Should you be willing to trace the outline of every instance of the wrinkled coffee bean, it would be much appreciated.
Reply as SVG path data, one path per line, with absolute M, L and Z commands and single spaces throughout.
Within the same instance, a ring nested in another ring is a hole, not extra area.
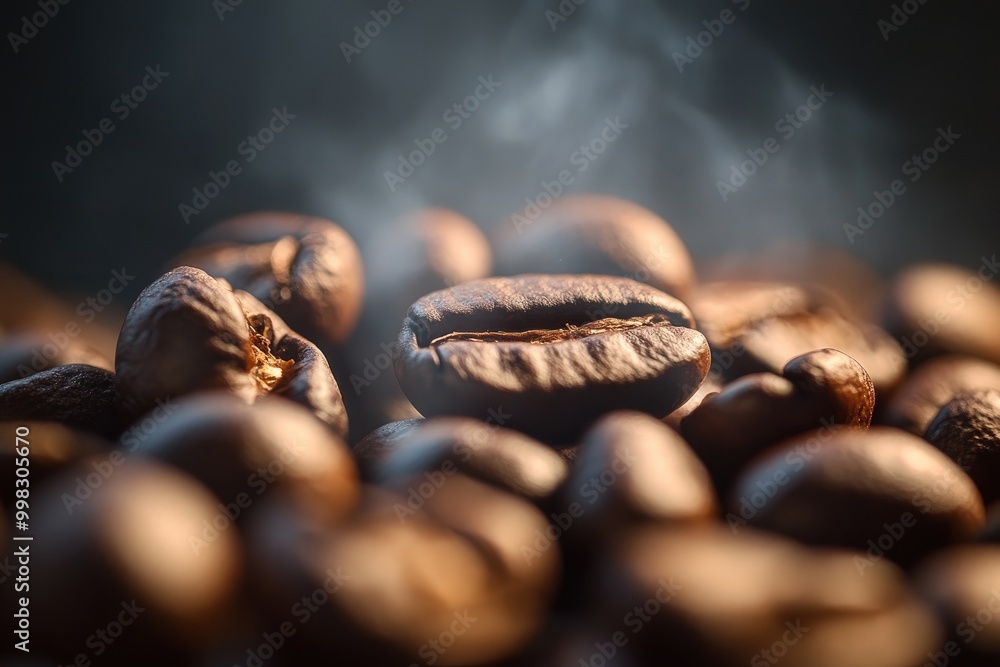
M 22 379 L 0 385 L 0 421 L 42 421 L 59 423 L 69 427 L 82 429 L 96 433 L 108 438 L 116 438 L 125 426 L 118 413 L 115 374 L 109 371 L 84 364 L 70 364 L 40 372 Z
M 886 316 L 886 328 L 902 341 L 906 353 L 920 361 L 943 353 L 954 353 L 975 356 L 1000 365 L 1000 288 L 991 282 L 992 274 L 985 281 L 976 273 L 960 267 L 940 264 L 924 264 L 910 267 L 894 280 L 889 293 Z
M 727 521 L 735 528 L 748 524 L 790 536 L 808 544 L 837 546 L 867 551 L 868 559 L 858 567 L 862 569 L 884 557 L 907 566 L 933 550 L 973 536 L 983 526 L 985 512 L 981 496 L 969 476 L 949 458 L 922 439 L 895 429 L 876 427 L 868 431 L 850 428 L 826 429 L 786 441 L 756 461 L 741 474 L 732 493 Z
M 993 667 L 1000 663 L 1000 601 L 1000 546 L 960 546 L 934 554 L 920 566 L 915 575 L 917 589 L 940 613 L 948 633 L 947 640 L 941 648 L 928 656 L 931 664 L 950 665 L 957 667 Z
M 605 415 L 590 428 L 578 449 L 567 480 L 559 493 L 558 507 L 574 518 L 574 525 L 568 535 L 592 545 L 594 538 L 606 538 L 638 520 L 682 522 L 701 522 L 715 516 L 717 510 L 716 495 L 705 467 L 679 435 L 656 419 L 642 413 L 622 411 Z
M 930 425 L 924 437 L 955 461 L 975 482 L 987 504 L 1000 500 L 1000 390 L 986 390 L 974 393 L 958 395 L 942 408 Z
M 891 392 L 901 381 L 906 369 L 906 362 L 899 344 L 877 326 L 853 321 L 841 315 L 830 295 L 793 286 L 768 283 L 717 283 L 700 285 L 691 298 L 691 308 L 699 327 L 705 334 L 713 350 L 712 371 L 729 380 L 753 373 L 764 372 L 778 373 L 790 359 L 816 349 L 833 348 L 851 356 L 863 366 L 880 394 Z
M 824 348 L 789 360 L 780 376 L 769 373 L 747 375 L 725 386 L 720 393 L 708 397 L 681 422 L 680 431 L 709 469 L 721 493 L 727 493 L 740 470 L 755 456 L 779 441 L 797 434 L 836 424 L 865 428 L 870 425 L 875 403 L 875 391 L 871 380 L 862 366 L 849 356 L 836 350 Z
M 500 226 L 495 245 L 498 276 L 530 273 L 601 274 L 628 277 L 683 299 L 687 291 L 695 283 L 695 272 L 687 248 L 672 227 L 655 213 L 635 203 L 607 195 L 571 194 L 558 199 L 532 219 L 514 217 L 514 224 Z
M 418 497 L 423 496 L 425 489 L 438 487 L 458 472 L 537 502 L 550 496 L 567 475 L 567 466 L 563 459 L 549 447 L 519 432 L 490 425 L 474 419 L 441 417 L 422 421 L 411 431 L 397 441 L 394 450 L 388 453 L 377 468 L 376 481 L 382 485 L 405 492 L 412 483 Z
M 651 525 L 635 531 L 610 553 L 607 564 L 591 585 L 600 592 L 595 607 L 606 628 L 595 637 L 610 640 L 615 632 L 622 632 L 644 664 L 669 664 L 723 667 L 779 663 L 788 667 L 917 667 L 938 644 L 943 633 L 932 613 L 908 588 L 900 570 L 885 561 L 875 562 L 862 577 L 854 564 L 860 554 L 815 551 L 747 529 L 735 535 L 724 528 L 673 528 Z M 906 636 L 906 641 L 887 639 Z
M 710 354 L 704 336 L 693 329 L 687 308 L 675 299 L 648 286 L 627 279 L 598 276 L 531 275 L 476 281 L 427 295 L 411 306 L 397 342 L 396 374 L 407 397 L 424 416 L 461 415 L 484 419 L 502 412 L 504 421 L 498 422 L 552 443 L 571 441 L 601 414 L 618 409 L 635 409 L 661 418 L 688 400 L 707 375 Z
M 200 235 L 196 241 L 199 246 L 183 254 L 174 262 L 174 266 L 195 266 L 215 277 L 225 279 L 235 287 L 253 294 L 304 337 L 327 349 L 346 340 L 354 327 L 360 312 L 364 289 L 364 278 L 360 253 L 352 238 L 339 226 L 325 219 L 281 212 L 261 212 L 236 217 L 217 224 Z
M 29 488 L 43 484 L 46 480 L 88 457 L 110 453 L 113 447 L 110 441 L 86 430 L 71 428 L 58 423 L 47 422 L 18 421 L 14 422 L 0 422 L 0 442 L 15 443 L 18 428 L 28 428 L 27 444 L 29 475 Z M 16 454 L 17 449 L 25 449 L 24 445 L 17 447 L 11 446 L 0 449 L 0 480 L 10 480 L 0 485 L 0 499 L 9 506 L 14 506 L 16 491 L 15 481 L 16 460 L 26 458 Z
M 36 490 L 33 497 L 32 528 L 45 537 L 44 548 L 31 548 L 31 650 L 70 662 L 94 647 L 94 632 L 118 620 L 129 625 L 109 650 L 117 659 L 132 658 L 132 664 L 148 664 L 159 655 L 197 648 L 215 640 L 226 627 L 240 575 L 242 555 L 235 531 L 212 527 L 217 501 L 197 482 L 162 465 L 130 460 L 115 468 L 108 460 L 96 460 L 113 469 L 105 479 L 86 464 L 68 472 Z
M 271 393 L 287 397 L 308 407 L 342 436 L 347 434 L 347 416 L 336 382 L 322 353 L 308 341 L 289 331 L 284 323 L 255 299 L 244 305 L 229 286 L 194 268 L 183 266 L 164 275 L 143 291 L 131 308 L 122 329 L 116 355 L 117 387 L 126 414 L 135 419 L 156 407 L 158 402 L 203 390 L 224 389 L 248 403 Z
M 359 483 L 356 467 L 345 444 L 306 409 L 280 397 L 268 397 L 251 406 L 228 394 L 207 393 L 177 402 L 172 413 L 139 443 L 135 453 L 176 466 L 202 483 L 218 497 L 229 520 L 240 522 L 255 509 L 261 496 L 272 491 L 292 497 L 295 502 L 327 519 L 344 518 L 354 507 L 358 499 Z
M 396 517 L 404 497 L 368 509 L 351 525 L 334 531 L 309 521 L 307 517 L 275 503 L 255 519 L 250 539 L 255 561 L 255 578 L 276 622 L 289 620 L 290 613 L 303 616 L 302 599 L 311 601 L 310 623 L 299 625 L 288 647 L 297 655 L 313 658 L 334 655 L 348 664 L 387 666 L 431 661 L 440 665 L 490 664 L 516 651 L 536 633 L 558 579 L 558 548 L 552 548 L 528 566 L 519 549 L 546 525 L 540 513 L 522 500 L 459 475 L 451 479 L 430 500 L 437 503 L 444 516 L 435 518 L 424 509 Z M 435 650 L 429 642 L 451 631 L 447 651 Z
M 65 346 L 55 345 L 49 337 L 38 333 L 34 333 L 0 338 L 0 384 L 24 378 L 33 374 L 63 365 L 76 364 L 85 364 L 107 370 L 113 370 L 113 363 L 97 351 L 74 340 L 67 339 Z
M 957 395 L 991 389 L 1000 391 L 1000 366 L 978 359 L 957 355 L 947 355 L 927 362 L 916 368 L 891 398 L 886 408 L 879 417 L 878 421 L 910 432 L 917 435 L 923 435 L 939 410 Z

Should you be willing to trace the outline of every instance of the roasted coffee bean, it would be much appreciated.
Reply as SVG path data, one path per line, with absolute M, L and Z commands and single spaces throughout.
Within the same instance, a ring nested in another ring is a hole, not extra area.
M 923 435 L 940 409 L 957 395 L 991 389 L 1000 391 L 1000 366 L 986 361 L 959 355 L 947 355 L 924 363 L 915 369 L 892 397 L 878 420 L 883 423 L 903 429 L 917 435 Z
M 1000 327 L 1000 287 L 990 282 L 995 276 L 990 272 L 984 280 L 981 274 L 960 267 L 938 264 L 924 264 L 911 267 L 899 275 L 893 282 L 889 295 L 886 316 L 886 327 L 900 340 L 907 355 L 919 361 L 944 353 L 954 353 L 975 356 L 1000 365 L 1000 336 L 996 335 Z
M 856 564 L 859 554 L 815 551 L 744 528 L 736 536 L 724 528 L 675 528 L 651 525 L 636 531 L 623 541 L 610 546 L 609 560 L 591 585 L 600 593 L 594 602 L 606 626 L 596 639 L 612 643 L 615 632 L 623 632 L 629 647 L 644 659 L 642 664 L 659 664 L 668 655 L 670 664 L 721 667 L 779 664 L 789 667 L 917 667 L 938 644 L 943 633 L 931 610 L 910 591 L 901 572 L 887 561 L 876 562 L 860 577 Z M 888 637 L 907 637 L 903 642 Z
M 46 480 L 88 457 L 109 454 L 113 449 L 111 442 L 91 432 L 51 422 L 18 421 L 14 422 L 0 422 L 0 442 L 11 443 L 0 450 L 0 480 L 8 480 L 0 486 L 0 499 L 9 506 L 14 506 L 16 490 L 26 485 L 14 486 L 15 470 L 19 459 L 28 461 L 29 477 L 28 488 L 36 487 Z M 18 428 L 27 428 L 29 434 L 16 447 Z M 27 456 L 19 455 L 18 450 L 26 450 Z
M 352 451 L 361 471 L 364 480 L 373 480 L 379 465 L 406 442 L 413 430 L 423 422 L 423 418 L 415 418 L 390 422 L 379 427 L 367 435 L 354 446 Z
M 705 283 L 738 281 L 742 282 L 783 283 L 812 294 L 820 293 L 834 298 L 837 309 L 850 319 L 862 322 L 880 322 L 882 318 L 885 293 L 885 284 L 874 268 L 854 255 L 835 246 L 805 241 L 784 240 L 769 244 L 762 249 L 748 253 L 743 249 L 732 254 L 715 257 L 699 264 L 699 273 Z
M 257 507 L 260 497 L 273 491 L 291 496 L 294 501 L 328 519 L 344 518 L 352 511 L 358 499 L 359 485 L 357 469 L 345 444 L 306 409 L 280 397 L 267 397 L 250 406 L 227 393 L 206 393 L 179 401 L 170 415 L 149 435 L 137 443 L 136 453 L 176 466 L 204 484 L 221 502 L 220 509 L 230 520 L 240 522 Z
M 688 400 L 707 375 L 710 354 L 704 336 L 692 328 L 688 310 L 683 304 L 662 292 L 628 279 L 598 276 L 531 275 L 475 281 L 427 295 L 411 306 L 397 342 L 396 373 L 405 394 L 424 416 L 461 415 L 487 420 L 525 432 L 551 443 L 570 442 L 601 414 L 618 409 L 634 409 L 662 418 Z
M 681 421 L 697 408 L 709 395 L 717 393 L 721 391 L 723 386 L 718 377 L 714 377 L 710 374 L 706 379 L 690 398 L 682 405 L 663 418 L 662 422 L 676 431 L 680 430 Z
M 261 212 L 232 218 L 209 229 L 196 239 L 197 247 L 183 254 L 174 262 L 174 266 L 195 266 L 254 295 L 303 336 L 327 349 L 346 340 L 354 327 L 360 312 L 364 289 L 364 279 L 360 252 L 351 237 L 339 226 L 325 219 L 281 212 Z
M 447 482 L 431 500 L 437 503 L 442 518 L 434 518 L 424 509 L 407 513 L 401 522 L 394 506 L 406 502 L 402 496 L 366 511 L 350 526 L 334 530 L 310 522 L 306 516 L 274 503 L 270 513 L 256 517 L 250 540 L 255 560 L 255 578 L 276 622 L 289 620 L 289 611 L 297 621 L 295 637 L 289 641 L 291 650 L 309 656 L 335 655 L 345 663 L 381 666 L 430 662 L 440 665 L 491 664 L 521 648 L 537 631 L 558 579 L 558 547 L 548 550 L 528 566 L 519 549 L 546 526 L 542 515 L 527 502 L 459 475 Z
M 865 428 L 870 425 L 875 403 L 875 389 L 867 373 L 854 359 L 836 350 L 822 349 L 795 358 L 787 363 L 780 376 L 769 373 L 747 375 L 725 386 L 720 393 L 708 397 L 680 423 L 681 432 L 707 466 L 721 493 L 727 493 L 740 470 L 755 456 L 779 441 L 797 434 L 836 424 Z
M 142 292 L 130 311 L 121 331 L 116 357 L 117 387 L 125 413 L 134 420 L 156 407 L 157 402 L 203 390 L 224 389 L 248 403 L 273 392 L 307 406 L 340 435 L 347 435 L 347 417 L 340 393 L 324 356 L 314 345 L 289 330 L 286 324 L 257 301 L 245 298 L 246 304 L 224 283 L 195 268 L 182 267 L 165 274 Z
M 848 428 L 826 429 L 786 441 L 748 467 L 737 481 L 730 502 L 730 512 L 726 518 L 734 529 L 747 523 L 792 537 L 809 544 L 837 546 L 866 551 L 868 558 L 859 569 L 884 557 L 907 566 L 931 551 L 973 536 L 985 524 L 983 501 L 972 480 L 952 460 L 920 438 L 895 429 L 875 427 L 868 431 Z
M 242 554 L 235 532 L 215 523 L 217 501 L 196 481 L 165 466 L 130 460 L 115 468 L 107 459 L 96 459 L 97 466 L 111 470 L 102 474 L 86 464 L 52 480 L 33 494 L 31 525 L 37 540 L 31 545 L 31 649 L 62 660 L 74 660 L 76 655 L 96 649 L 95 632 L 118 622 L 118 630 L 108 629 L 107 636 L 118 635 L 109 649 L 116 659 L 132 658 L 132 664 L 147 664 L 159 655 L 197 648 L 217 639 L 229 619 L 242 565 Z
M 95 350 L 65 336 L 65 346 L 57 345 L 47 336 L 40 333 L 33 333 L 0 338 L 0 384 L 24 378 L 35 373 L 70 364 L 86 364 L 107 370 L 113 370 L 113 363 Z
M 791 285 L 748 283 L 716 283 L 701 285 L 691 296 L 691 307 L 699 327 L 705 334 L 713 350 L 712 372 L 730 380 L 752 373 L 765 372 L 779 373 L 790 359 L 816 349 L 831 348 L 840 350 L 857 360 L 866 370 L 879 393 L 889 393 L 899 384 L 906 370 L 906 362 L 899 344 L 877 326 L 853 321 L 839 313 L 831 296 L 815 290 L 810 291 Z
M 0 421 L 42 421 L 59 423 L 69 427 L 87 430 L 109 438 L 116 438 L 123 428 L 124 424 L 119 415 L 117 408 L 115 374 L 109 371 L 84 364 L 70 364 L 43 371 L 25 378 L 0 385 Z
M 643 413 L 621 411 L 608 414 L 597 421 L 585 435 L 574 459 L 569 476 L 559 493 L 558 506 L 574 520 L 571 536 L 589 544 L 596 538 L 606 538 L 638 520 L 682 522 L 701 522 L 715 516 L 717 511 L 716 495 L 705 467 L 679 435 L 656 419 Z
M 443 417 L 420 421 L 414 429 L 398 440 L 395 447 L 378 466 L 376 476 L 378 483 L 406 493 L 407 489 L 419 498 L 430 488 L 430 493 L 458 472 L 496 486 L 531 500 L 539 501 L 550 496 L 567 475 L 567 466 L 563 459 L 549 447 L 519 432 L 490 425 L 474 419 Z
M 974 393 L 958 395 L 943 407 L 930 425 L 924 437 L 955 461 L 973 479 L 987 504 L 1000 500 L 1000 390 L 986 390 Z
M 938 650 L 928 654 L 928 664 L 961 667 L 993 667 L 1000 662 L 1000 546 L 960 546 L 934 554 L 920 566 L 915 575 L 917 590 L 940 612 L 948 633 L 947 641 Z
M 514 224 L 500 226 L 495 245 L 498 276 L 530 273 L 550 273 L 601 274 L 624 276 L 645 283 L 682 299 L 695 281 L 695 272 L 687 249 L 673 228 L 655 213 L 635 203 L 607 195 L 575 194 L 561 197 L 532 219 L 514 217 Z

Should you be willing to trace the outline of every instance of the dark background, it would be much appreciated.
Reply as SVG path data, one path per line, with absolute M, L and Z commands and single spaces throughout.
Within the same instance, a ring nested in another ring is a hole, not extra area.
M 912 261 L 938 259 L 976 267 L 980 256 L 1000 250 L 996 213 L 998 64 L 996 3 L 927 1 L 885 42 L 876 22 L 892 13 L 892 2 L 769 3 L 753 0 L 744 12 L 731 2 L 616 2 L 587 0 L 553 30 L 544 12 L 558 9 L 558 2 L 438 2 L 402 0 L 403 10 L 348 64 L 339 47 L 388 2 L 244 1 L 221 19 L 211 0 L 156 3 L 70 1 L 15 55 L 5 34 L 21 29 L 21 16 L 39 11 L 36 2 L 10 2 L 3 22 L 4 120 L 0 261 L 12 263 L 53 288 L 87 294 L 106 285 L 111 269 L 125 267 L 139 276 L 134 291 L 153 279 L 165 262 L 208 225 L 238 212 L 264 208 L 301 211 L 332 218 L 363 242 L 374 228 L 396 215 L 427 203 L 453 207 L 490 230 L 504 223 L 567 164 L 574 150 L 598 135 L 605 118 L 619 116 L 630 127 L 570 188 L 619 194 L 650 207 L 675 225 L 698 259 L 723 251 L 748 250 L 780 239 L 813 239 L 848 248 L 887 274 Z M 850 245 L 843 229 L 877 190 L 886 190 L 908 157 L 929 147 L 940 127 L 952 126 L 962 138 L 863 235 Z M 807 100 L 810 86 L 823 84 L 835 94 L 739 191 L 723 203 L 714 184 L 771 135 L 777 120 Z M 286 108 L 298 117 L 187 226 L 177 208 L 237 154 L 237 145 L 266 125 L 273 107 Z M 50 165 L 107 116 L 113 100 L 141 81 L 145 67 L 158 65 L 170 75 L 75 169 L 59 184 Z M 393 193 L 383 175 L 438 126 L 447 129 L 448 140 Z M 671 55 L 728 7 L 737 19 L 681 74 Z M 475 90 L 477 77 L 491 74 L 503 85 L 455 132 L 442 122 L 443 111 Z

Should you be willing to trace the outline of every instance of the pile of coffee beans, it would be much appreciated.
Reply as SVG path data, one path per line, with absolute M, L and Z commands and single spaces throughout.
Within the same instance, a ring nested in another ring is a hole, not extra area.
M 72 310 L 21 277 L 3 283 L 0 313 L 0 584 L 6 628 L 0 664 L 258 667 L 311 665 L 557 667 L 651 666 L 934 667 L 1000 665 L 1000 291 L 995 260 L 985 257 L 978 269 L 916 264 L 887 283 L 858 260 L 832 248 L 799 244 L 695 262 L 670 224 L 637 204 L 602 195 L 565 195 L 527 225 L 500 225 L 492 239 L 458 212 L 427 208 L 386 224 L 360 246 L 339 226 L 322 218 L 270 212 L 239 216 L 208 229 L 136 297 L 116 334 L 59 323 Z

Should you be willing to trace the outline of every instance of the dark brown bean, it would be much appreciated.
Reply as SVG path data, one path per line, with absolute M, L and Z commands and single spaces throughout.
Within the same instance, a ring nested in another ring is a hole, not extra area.
M 367 480 L 372 480 L 380 464 L 395 451 L 403 445 L 415 428 L 423 422 L 423 418 L 415 418 L 390 422 L 379 427 L 367 435 L 354 446 L 352 451 L 361 471 L 363 478 Z
M 575 194 L 561 197 L 534 219 L 513 218 L 514 224 L 500 225 L 496 240 L 497 275 L 540 273 L 604 274 L 631 278 L 683 299 L 687 291 L 695 283 L 695 272 L 687 248 L 672 227 L 655 213 L 635 203 L 607 195 Z
M 987 504 L 1000 500 L 1000 390 L 986 390 L 970 394 L 960 394 L 943 407 L 930 425 L 924 437 L 955 461 L 973 479 Z
M 200 246 L 181 255 L 173 264 L 195 266 L 254 295 L 305 337 L 325 348 L 344 342 L 353 329 L 361 309 L 364 287 L 364 278 L 360 254 L 353 240 L 341 227 L 325 219 L 281 212 L 261 212 L 231 218 L 210 228 L 195 241 Z
M 873 564 L 864 576 L 859 576 L 852 553 L 811 551 L 791 543 L 745 529 L 735 536 L 724 528 L 671 528 L 652 525 L 636 531 L 611 550 L 609 561 L 591 585 L 601 593 L 595 601 L 606 625 L 597 639 L 607 641 L 621 631 L 646 664 L 658 664 L 667 655 L 671 664 L 727 667 L 779 663 L 788 667 L 917 667 L 938 644 L 943 633 L 931 611 L 910 592 L 900 570 L 884 561 Z M 889 637 L 907 637 L 903 642 Z
M 890 399 L 886 409 L 879 419 L 883 423 L 903 429 L 917 435 L 923 435 L 939 410 L 957 395 L 990 389 L 1000 390 L 1000 366 L 975 358 L 957 355 L 946 355 L 920 365 L 908 376 L 905 382 Z
M 919 361 L 944 353 L 953 353 L 975 356 L 1000 365 L 1000 293 L 1000 289 L 990 281 L 996 272 L 988 274 L 985 281 L 977 273 L 960 267 L 940 264 L 922 264 L 908 268 L 893 280 L 886 309 L 886 327 L 902 341 L 909 354 Z
M 69 427 L 87 430 L 109 438 L 116 438 L 125 426 L 118 412 L 115 376 L 112 372 L 84 364 L 72 364 L 56 367 L 0 386 L 0 421 L 43 421 L 59 423 Z
M 710 354 L 704 337 L 692 328 L 688 309 L 675 298 L 629 279 L 594 276 L 527 276 L 476 281 L 428 295 L 411 306 L 397 342 L 396 374 L 408 398 L 424 416 L 463 415 L 486 420 L 491 411 L 505 415 L 502 425 L 520 430 L 552 443 L 571 441 L 602 414 L 617 409 L 635 409 L 661 418 L 688 400 L 707 374 Z
M 551 495 L 567 475 L 567 467 L 560 455 L 544 444 L 516 431 L 490 425 L 474 419 L 442 417 L 419 421 L 415 428 L 397 441 L 395 447 L 378 466 L 376 480 L 381 484 L 415 496 L 414 502 L 420 502 L 429 481 L 432 490 L 458 472 L 534 501 L 539 501 Z
M 179 401 L 170 415 L 135 448 L 135 453 L 176 466 L 204 484 L 223 504 L 230 519 L 241 522 L 256 508 L 263 493 L 283 493 L 326 519 L 338 519 L 349 515 L 357 503 L 359 490 L 358 473 L 346 445 L 306 409 L 282 398 L 268 397 L 251 406 L 228 394 L 206 393 Z
M 727 494 L 738 473 L 751 459 L 779 441 L 797 434 L 836 424 L 865 428 L 870 425 L 875 403 L 875 389 L 867 373 L 854 359 L 836 350 L 826 349 L 811 352 L 793 359 L 786 364 L 781 377 L 767 372 L 745 376 L 725 386 L 720 393 L 708 397 L 680 423 L 681 432 L 707 466 L 721 493 Z
M 868 552 L 868 564 L 884 557 L 906 565 L 934 550 L 973 536 L 985 524 L 982 499 L 972 480 L 949 458 L 922 439 L 899 430 L 877 427 L 869 431 L 847 428 L 825 430 L 787 440 L 743 471 L 732 494 L 727 519 L 733 526 L 749 524 L 790 536 L 809 544 L 839 546 Z
M 77 490 L 94 471 L 85 465 L 53 480 L 33 495 L 32 530 L 43 548 L 31 548 L 31 649 L 57 658 L 73 661 L 78 653 L 89 653 L 87 638 L 118 619 L 131 621 L 113 647 L 116 658 L 132 657 L 133 664 L 145 664 L 146 658 L 196 648 L 216 640 L 227 624 L 242 566 L 242 553 L 234 531 L 221 529 L 205 533 L 215 514 L 217 501 L 197 482 L 164 466 L 131 460 L 116 467 L 107 460 L 101 460 L 112 471 L 81 498 Z
M 228 285 L 195 268 L 182 267 L 169 272 L 144 290 L 133 306 L 122 328 L 116 356 L 117 388 L 125 413 L 134 420 L 154 408 L 161 401 L 199 391 L 224 389 L 247 403 L 271 393 L 287 397 L 309 408 L 340 435 L 347 435 L 347 417 L 340 393 L 324 356 L 314 345 L 289 330 L 288 326 L 257 300 L 244 295 L 244 304 Z

